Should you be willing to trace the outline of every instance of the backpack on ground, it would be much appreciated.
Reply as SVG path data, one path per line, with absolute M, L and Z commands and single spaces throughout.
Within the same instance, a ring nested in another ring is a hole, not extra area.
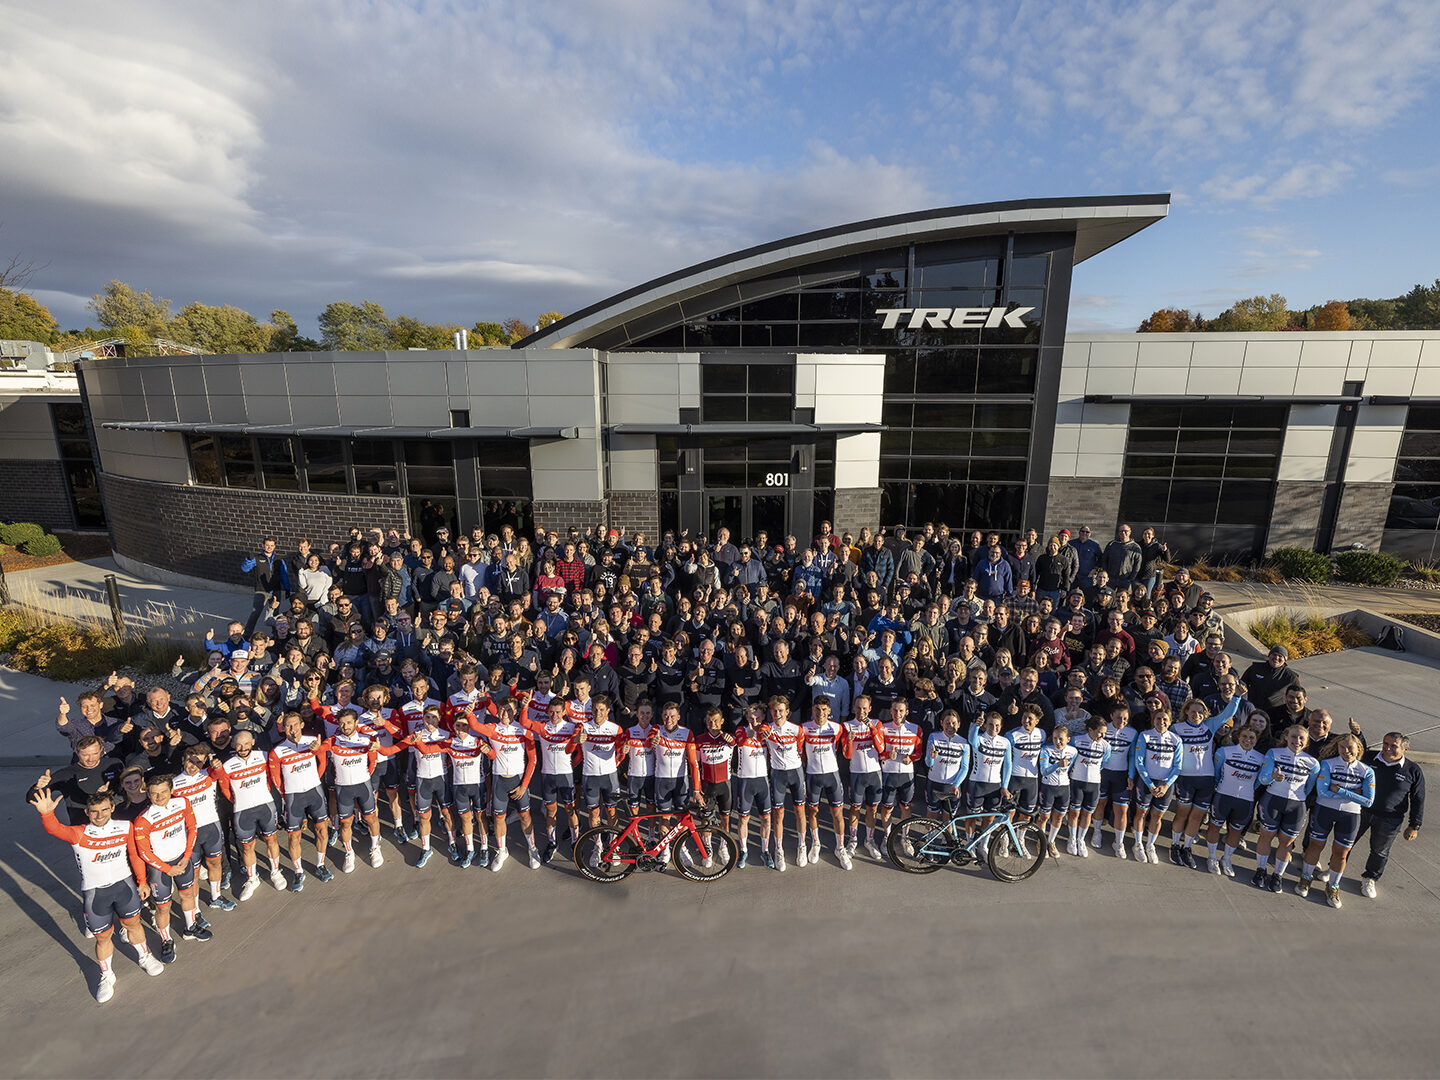
M 1404 640 L 1404 630 L 1392 624 L 1386 624 L 1376 641 L 1376 646 L 1393 651 L 1402 652 L 1406 651 Z

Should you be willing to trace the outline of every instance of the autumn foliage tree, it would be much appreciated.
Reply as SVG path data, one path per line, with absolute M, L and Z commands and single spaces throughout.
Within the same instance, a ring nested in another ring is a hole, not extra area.
M 1320 306 L 1314 313 L 1309 323 L 1309 329 L 1320 331 L 1347 331 L 1353 328 L 1347 303 L 1339 300 L 1332 300 Z
M 1204 320 L 1197 314 L 1184 309 L 1167 308 L 1156 310 L 1141 323 L 1137 331 L 1141 333 L 1164 333 L 1195 332 L 1204 328 Z

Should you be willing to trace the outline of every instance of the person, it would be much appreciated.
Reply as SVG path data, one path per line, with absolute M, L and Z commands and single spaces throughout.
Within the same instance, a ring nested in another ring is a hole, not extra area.
M 1276 645 L 1270 649 L 1266 661 L 1251 664 L 1240 678 L 1247 690 L 1247 697 L 1255 708 L 1272 716 L 1280 715 L 1286 705 L 1286 690 L 1299 682 L 1298 674 L 1288 667 L 1289 652 L 1284 646 Z
M 1047 838 L 1047 853 L 1052 858 L 1058 858 L 1059 853 L 1056 845 L 1059 829 L 1069 814 L 1070 772 L 1078 752 L 1070 743 L 1069 729 L 1058 725 L 1051 734 L 1049 743 L 1043 747 L 1037 764 L 1041 777 L 1041 786 L 1039 803 L 1040 821 Z
M 753 811 L 759 815 L 762 860 L 767 867 L 775 868 L 775 859 L 771 844 L 771 793 L 768 769 L 768 727 L 765 723 L 765 708 L 755 702 L 745 709 L 742 725 L 734 732 L 735 767 L 739 785 L 735 795 L 735 805 L 738 816 L 739 850 L 736 868 L 744 868 L 748 863 L 749 822 Z
M 1130 707 L 1123 699 L 1118 699 L 1109 708 L 1109 723 L 1104 736 L 1111 749 L 1110 757 L 1101 769 L 1099 798 L 1093 820 L 1092 846 L 1100 850 L 1103 840 L 1103 824 L 1106 808 L 1111 809 L 1112 843 L 1115 856 L 1122 860 L 1127 859 L 1126 842 L 1130 805 L 1134 787 L 1133 748 L 1139 734 L 1130 722 Z M 1142 851 L 1136 857 L 1144 862 Z
M 654 754 L 656 812 L 662 814 L 661 823 L 667 830 L 674 820 L 674 815 L 684 809 L 688 793 L 700 791 L 700 776 L 695 740 L 691 730 L 680 725 L 680 708 L 677 703 L 667 702 L 662 710 L 660 725 L 651 727 L 649 737 Z M 660 852 L 659 860 L 662 865 L 669 861 L 670 852 L 667 844 Z
M 1362 813 L 1361 836 L 1369 833 L 1369 853 L 1361 881 L 1361 893 L 1369 899 L 1377 899 L 1379 879 L 1383 876 L 1395 838 L 1403 833 L 1404 840 L 1409 843 L 1416 838 L 1423 823 L 1425 796 L 1425 777 L 1420 765 L 1405 756 L 1410 744 L 1409 737 L 1397 730 L 1384 734 L 1380 749 L 1368 755 L 1368 762 L 1375 772 L 1376 795 L 1373 807 Z
M 1365 744 L 1354 734 L 1345 734 L 1337 740 L 1335 756 L 1322 759 L 1316 779 L 1316 804 L 1311 820 L 1301 875 L 1295 886 L 1296 896 L 1306 897 L 1315 877 L 1326 842 L 1333 835 L 1326 899 L 1331 908 L 1341 908 L 1340 886 L 1350 851 L 1358 837 L 1362 810 L 1373 805 L 1375 797 L 1375 770 L 1361 759 Z
M 993 710 L 985 715 L 981 727 L 970 734 L 972 765 L 966 789 L 966 809 L 968 814 L 975 815 L 998 810 L 1003 801 L 1014 797 L 1010 787 L 1014 764 L 1014 745 L 1001 734 L 1002 719 L 999 712 Z M 978 825 L 989 825 L 989 821 L 966 820 L 967 835 L 973 834 Z
M 1231 860 L 1254 816 L 1256 785 L 1266 756 L 1257 749 L 1258 729 L 1246 726 L 1237 733 L 1234 744 L 1216 749 L 1214 753 L 1215 773 L 1215 790 L 1209 811 L 1209 824 L 1207 834 L 1209 872 L 1233 878 L 1235 874 Z M 1225 834 L 1223 854 L 1217 854 L 1223 828 Z
M 326 753 L 321 737 L 305 734 L 301 713 L 291 710 L 281 716 L 281 729 L 286 737 L 269 752 L 269 769 L 271 784 L 282 797 L 290 858 L 294 877 L 288 889 L 293 893 L 302 892 L 306 876 L 301 859 L 301 838 L 306 818 L 311 821 L 316 851 L 316 879 L 322 883 L 329 883 L 334 877 L 325 864 L 329 837 L 329 821 L 321 782 L 326 768 Z
M 854 699 L 854 715 L 842 725 L 842 752 L 848 761 L 850 782 L 847 794 L 848 829 L 847 848 L 853 859 L 858 843 L 859 824 L 863 815 L 866 828 L 865 846 L 867 855 L 879 862 L 883 857 L 875 836 L 876 812 L 883 798 L 884 788 L 882 761 L 885 753 L 884 732 L 881 723 L 871 716 L 871 698 L 863 694 Z
M 441 728 L 442 708 L 439 704 L 427 703 L 424 708 L 421 724 L 402 741 L 410 746 L 415 754 L 415 784 L 413 792 L 414 808 L 420 833 L 421 853 L 414 867 L 421 870 L 433 855 L 431 840 L 433 826 L 432 811 L 436 809 L 446 831 L 451 861 L 460 861 L 453 820 L 450 811 L 450 789 L 446 776 L 449 742 L 446 733 Z
M 618 760 L 628 741 L 628 732 L 612 719 L 613 699 L 606 693 L 589 702 L 588 714 L 578 709 L 571 718 L 579 717 L 576 738 L 582 754 L 582 786 L 589 827 L 594 828 L 600 824 L 602 809 L 607 821 L 613 824 L 617 818 L 617 808 L 621 797 L 618 774 Z
M 1104 736 L 1107 726 L 1105 718 L 1091 715 L 1086 722 L 1086 731 L 1074 740 L 1075 755 L 1070 767 L 1068 854 L 1086 858 L 1089 851 L 1085 838 L 1098 803 L 1101 776 L 1113 750 Z
M 172 787 L 174 794 L 186 800 L 196 820 L 196 836 L 191 853 L 192 873 L 197 875 L 203 870 L 206 876 L 209 905 L 220 910 L 234 910 L 235 902 L 222 894 L 228 883 L 229 869 L 223 866 L 225 842 L 217 796 L 217 784 L 208 770 L 213 755 L 207 747 L 195 746 L 186 748 L 181 760 L 182 768 L 174 777 Z
M 1219 714 L 1212 716 L 1204 702 L 1192 699 L 1186 702 L 1181 712 L 1181 721 L 1171 729 L 1181 742 L 1181 768 L 1176 784 L 1176 808 L 1172 823 L 1171 862 L 1192 869 L 1197 868 L 1191 851 L 1214 797 L 1214 742 L 1218 733 L 1232 726 L 1241 702 L 1240 697 L 1233 697 Z
M 925 744 L 924 761 L 929 771 L 927 777 L 926 806 L 930 813 L 953 812 L 959 807 L 962 788 L 969 775 L 972 758 L 972 749 L 969 739 L 961 730 L 961 718 L 957 710 L 947 709 L 941 712 L 939 729 L 930 734 Z
M 801 869 L 806 865 L 808 854 L 805 841 L 806 825 L 806 796 L 801 749 L 804 739 L 803 729 L 790 720 L 790 701 L 781 694 L 770 697 L 767 705 L 769 720 L 765 727 L 765 738 L 768 750 L 771 788 L 772 836 L 775 870 L 783 873 L 787 866 L 784 854 L 784 817 L 785 801 L 788 795 L 792 804 L 798 841 L 796 863 Z
M 145 866 L 134 843 L 132 823 L 114 818 L 111 795 L 99 791 L 86 798 L 86 825 L 61 824 L 55 814 L 63 799 L 44 785 L 32 799 L 45 831 L 72 846 L 80 871 L 86 926 L 94 938 L 100 975 L 95 990 L 96 1002 L 103 1003 L 112 999 L 116 981 L 112 966 L 114 948 L 112 933 L 117 918 L 125 930 L 128 942 L 135 948 L 138 964 L 148 975 L 159 976 L 166 968 L 149 950 L 139 916 L 142 902 L 149 897 Z
M 465 854 L 454 856 L 452 861 L 461 869 L 476 863 L 483 868 L 489 865 L 490 858 L 485 825 L 486 801 L 483 758 L 494 758 L 494 750 L 489 744 L 477 738 L 472 728 L 473 706 L 467 705 L 465 711 L 453 719 L 449 738 L 442 743 L 449 758 L 451 773 L 451 809 L 460 822 Z M 476 831 L 479 835 L 479 856 L 476 855 Z
M 530 811 L 529 789 L 536 763 L 536 744 L 519 718 L 521 703 L 517 698 L 506 698 L 497 705 L 497 716 L 494 722 L 476 725 L 473 714 L 468 717 L 472 730 L 487 741 L 495 752 L 492 769 L 490 808 L 495 836 L 496 852 L 490 863 L 491 872 L 499 872 L 509 857 L 507 841 L 507 817 L 512 806 L 516 810 L 523 835 L 527 842 L 529 868 L 537 871 L 542 864 L 534 836 Z
M 382 744 L 378 738 L 359 729 L 359 712 L 352 706 L 345 706 L 334 715 L 336 730 L 324 741 L 323 748 L 331 765 L 343 853 L 342 872 L 352 873 L 355 866 L 353 843 L 353 820 L 357 807 L 365 820 L 370 839 L 369 863 L 377 869 L 383 865 L 377 804 L 378 761 L 381 756 L 392 757 L 406 749 L 403 744 Z M 398 817 L 398 804 L 394 809 Z
M 105 754 L 106 745 L 98 735 L 90 734 L 74 741 L 74 763 L 54 770 L 47 769 L 27 792 L 27 800 L 32 800 L 40 790 L 50 789 L 60 800 L 59 807 L 66 820 L 62 823 L 82 825 L 90 820 L 88 810 L 90 798 L 98 792 L 116 796 L 119 792 L 119 777 L 125 766 L 120 758 Z
M 1305 752 L 1308 742 L 1308 731 L 1299 725 L 1292 725 L 1285 733 L 1285 744 L 1267 752 L 1257 783 L 1267 789 L 1259 803 L 1260 832 L 1257 844 L 1257 865 L 1251 884 L 1278 894 L 1282 891 L 1284 874 L 1288 866 L 1291 846 L 1300 833 L 1305 813 L 1305 800 L 1313 790 L 1320 766 L 1318 761 Z M 1272 852 L 1275 860 L 1273 871 L 1269 867 Z
M 882 782 L 882 797 L 879 826 L 884 835 L 888 838 L 895 809 L 899 807 L 901 821 L 909 817 L 915 789 L 914 766 L 923 754 L 923 736 L 918 726 L 908 721 L 908 703 L 904 698 L 896 700 L 890 707 L 889 718 L 881 727 L 880 746 L 884 748 L 881 760 Z
M 255 846 L 257 836 L 265 842 L 270 866 L 269 880 L 277 892 L 286 888 L 277 838 L 277 816 L 268 774 L 268 759 L 256 749 L 256 737 L 252 731 L 243 728 L 232 737 L 234 753 L 227 759 L 211 766 L 211 774 L 232 806 L 235 835 L 241 847 L 246 879 L 237 897 L 242 903 L 252 897 L 258 885 L 258 868 Z
M 154 924 L 160 939 L 158 955 L 163 964 L 174 963 L 176 950 L 171 931 L 171 909 L 175 892 L 179 891 L 185 937 L 208 942 L 213 934 L 199 909 L 198 888 L 192 856 L 197 836 L 197 820 L 188 800 L 173 794 L 172 777 L 155 773 L 145 780 L 149 804 L 133 823 L 135 847 L 146 866 L 146 879 L 155 908 Z
M 1027 819 L 1038 810 L 1040 776 L 1038 768 L 1038 758 L 1045 741 L 1045 733 L 1038 728 L 1043 714 L 1038 706 L 1026 704 L 1020 711 L 1021 725 L 1005 734 L 1012 745 L 1013 765 L 1011 780 L 1007 786 L 1016 802 L 1016 812 Z
M 1165 698 L 1157 693 L 1152 699 L 1151 715 L 1152 727 L 1136 737 L 1133 753 L 1135 781 L 1133 795 L 1136 811 L 1134 822 L 1136 859 L 1141 862 L 1158 863 L 1158 855 L 1155 848 L 1164 814 L 1174 797 L 1175 786 L 1182 764 L 1182 745 L 1178 736 L 1170 730 L 1173 718 Z
M 818 865 L 820 860 L 820 805 L 822 798 L 829 803 L 837 860 L 846 871 L 853 869 L 853 863 L 845 844 L 844 804 L 836 747 L 842 742 L 842 728 L 831 716 L 830 700 L 821 695 L 811 705 L 811 718 L 803 726 L 804 738 L 802 743 L 806 774 L 806 801 L 810 847 L 808 855 L 810 863 Z

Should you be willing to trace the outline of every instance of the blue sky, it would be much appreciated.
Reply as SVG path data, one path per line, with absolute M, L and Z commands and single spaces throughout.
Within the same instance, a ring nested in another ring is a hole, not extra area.
M 0 255 L 18 251 L 47 264 L 31 285 L 67 327 L 86 323 L 85 300 L 113 277 L 183 302 L 236 303 L 261 315 L 283 306 L 307 327 L 326 301 L 368 299 L 427 320 L 463 322 L 575 308 L 648 278 L 746 245 L 871 216 L 996 199 L 1164 191 L 1174 194 L 1170 218 L 1076 269 L 1070 328 L 1131 330 L 1153 308 L 1176 305 L 1216 313 L 1235 298 L 1279 291 L 1297 308 L 1339 297 L 1396 295 L 1439 276 L 1440 141 L 1435 136 L 1440 3 L 1418 2 L 1007 3 L 618 0 L 530 3 L 255 2 L 1 3 Z

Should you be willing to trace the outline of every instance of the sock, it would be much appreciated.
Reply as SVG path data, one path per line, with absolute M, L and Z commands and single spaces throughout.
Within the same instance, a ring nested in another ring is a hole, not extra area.
M 1049 843 L 1053 844 L 1058 836 L 1060 826 L 1057 824 L 1051 825 L 1047 831 L 1047 835 Z
M 1343 870 L 1331 870 L 1329 873 L 1329 884 L 1333 887 L 1338 887 L 1339 884 L 1343 876 Z
M 465 836 L 467 851 L 473 853 L 475 849 L 474 833 Z
M 1227 861 L 1231 859 L 1236 851 L 1236 847 L 1227 844 L 1224 847 L 1224 857 Z
M 343 848 L 347 853 L 353 853 L 353 838 L 342 840 Z
M 168 920 L 165 920 L 158 928 L 158 933 L 162 941 L 167 942 L 171 940 L 171 934 Z
M 1181 834 L 1180 838 L 1179 838 L 1182 849 L 1187 851 L 1191 850 L 1194 838 L 1187 834 Z
M 212 902 L 218 899 L 220 895 L 220 883 L 218 878 L 212 877 L 208 881 L 209 894 Z
M 326 846 L 320 846 L 317 851 L 316 863 L 317 869 L 323 869 L 326 864 Z
M 107 958 L 98 962 L 102 973 L 109 973 L 111 970 L 111 966 L 112 958 Z
M 1283 863 L 1277 860 L 1274 866 L 1274 872 L 1277 877 L 1283 877 L 1288 869 L 1290 860 L 1287 858 Z
M 875 839 L 875 830 L 873 826 L 866 826 L 866 833 L 867 843 L 873 843 Z
M 1211 843 L 1207 845 L 1209 858 L 1213 860 L 1217 858 L 1218 847 L 1218 843 Z M 1227 855 L 1228 857 L 1229 851 L 1227 847 Z
M 1147 843 L 1147 848 L 1154 846 L 1159 837 L 1159 831 L 1155 831 L 1148 834 Z
M 421 837 L 422 849 L 428 851 L 431 845 L 431 836 L 427 834 Z
M 452 829 L 447 829 L 447 833 L 449 845 L 453 848 L 455 845 L 455 835 Z
M 253 881 L 258 878 L 258 862 L 257 864 L 253 864 L 247 868 L 247 878 Z
M 1308 879 L 1314 879 L 1319 864 L 1312 864 L 1307 862 L 1303 864 L 1303 876 Z
M 1136 844 L 1144 842 L 1144 831 L 1143 826 L 1137 825 L 1133 831 Z
M 143 941 L 135 943 L 138 957 L 142 959 L 148 955 L 149 951 L 147 946 Z
M 298 876 L 304 873 L 301 859 L 295 858 L 291 860 L 293 869 L 296 875 Z
M 1256 859 L 1257 865 L 1257 869 L 1263 871 L 1267 870 L 1270 859 L 1270 855 L 1257 855 Z
M 549 842 L 553 844 L 556 843 L 556 829 L 552 827 L 547 829 L 547 838 Z

